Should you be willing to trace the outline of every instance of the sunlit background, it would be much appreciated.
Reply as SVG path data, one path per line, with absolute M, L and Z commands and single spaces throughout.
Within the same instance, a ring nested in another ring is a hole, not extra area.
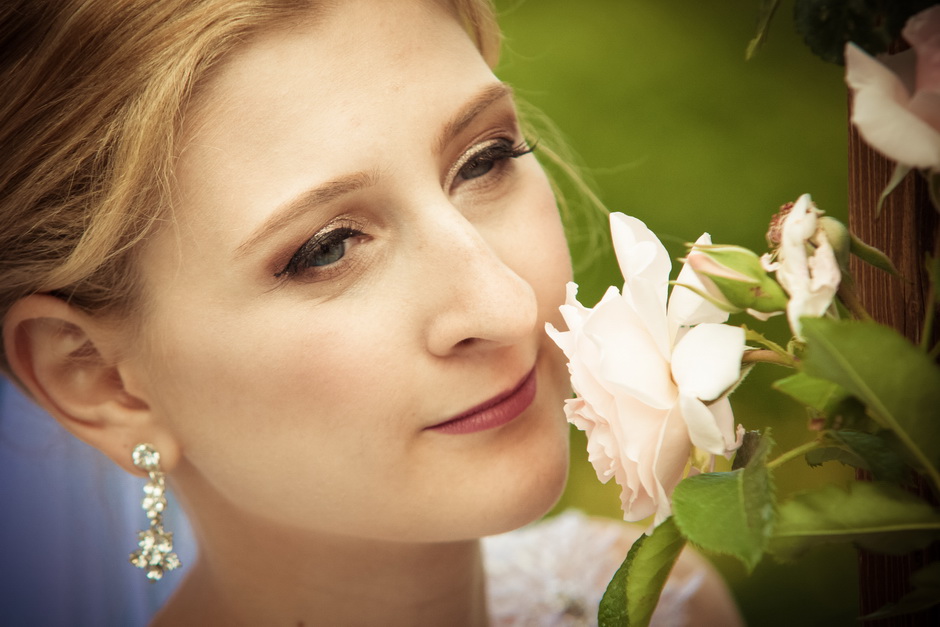
M 709 230 L 715 242 L 741 244 L 761 253 L 768 219 L 780 205 L 807 191 L 831 216 L 846 218 L 846 96 L 841 69 L 814 58 L 792 30 L 792 2 L 782 2 L 765 48 L 754 59 L 745 62 L 744 51 L 755 29 L 759 0 L 725 0 L 718 2 L 639 0 L 497 0 L 505 42 L 499 76 L 513 84 L 519 97 L 546 115 L 559 129 L 606 208 L 637 216 L 659 235 L 675 258 L 681 255 L 684 243 Z M 856 558 L 852 548 L 817 549 L 796 564 L 779 564 L 766 557 L 749 577 L 736 559 L 709 555 L 729 581 L 749 625 L 850 625 L 857 614 Z M 772 428 L 780 452 L 809 439 L 804 411 L 767 386 L 787 371 L 766 364 L 754 372 L 732 398 L 737 420 L 750 429 Z M 619 517 L 619 486 L 599 484 L 586 458 L 583 435 L 572 432 L 572 472 L 569 487 L 558 508 L 575 507 L 600 515 Z M 582 239 L 584 227 L 574 234 L 573 248 L 582 303 L 593 305 L 608 285 L 622 283 L 601 221 L 602 253 Z M 849 481 L 852 474 L 842 467 L 811 469 L 799 460 L 785 465 L 774 478 L 782 495 L 817 481 Z M 577 194 L 562 183 L 576 215 L 590 210 Z M 785 342 L 786 325 L 779 320 L 770 333 Z

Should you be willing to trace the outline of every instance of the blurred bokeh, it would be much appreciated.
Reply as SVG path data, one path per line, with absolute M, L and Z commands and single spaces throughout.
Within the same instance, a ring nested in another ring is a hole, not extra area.
M 792 30 L 792 2 L 782 1 L 767 42 L 756 58 L 745 62 L 744 51 L 755 29 L 759 0 L 725 0 L 721 2 L 638 0 L 497 0 L 505 41 L 499 76 L 513 84 L 519 97 L 549 118 L 558 128 L 605 207 L 640 217 L 664 241 L 674 258 L 682 255 L 684 243 L 709 230 L 715 242 L 740 244 L 762 252 L 767 221 L 780 205 L 807 191 L 830 216 L 846 219 L 846 97 L 842 69 L 814 58 Z M 723 556 L 710 556 L 727 578 L 750 625 L 852 625 L 857 609 L 856 558 L 851 547 L 818 550 L 796 564 L 779 564 L 766 557 L 749 577 L 739 562 Z M 766 365 L 756 370 L 732 398 L 737 420 L 750 429 L 772 428 L 779 452 L 809 439 L 804 412 L 768 386 L 775 378 L 787 374 L 782 368 Z M 622 283 L 610 250 L 603 218 L 594 230 L 605 244 L 602 250 L 590 244 L 583 216 L 591 210 L 570 185 L 559 181 L 574 210 L 573 250 L 582 303 L 593 305 L 608 285 Z M 599 484 L 586 458 L 583 435 L 572 431 L 572 480 L 559 508 L 576 507 L 595 514 L 619 517 L 619 486 Z M 781 495 L 825 481 L 848 482 L 852 474 L 839 466 L 811 469 L 799 460 L 785 465 L 775 478 Z M 788 334 L 784 321 L 777 319 L 767 332 L 782 342 Z

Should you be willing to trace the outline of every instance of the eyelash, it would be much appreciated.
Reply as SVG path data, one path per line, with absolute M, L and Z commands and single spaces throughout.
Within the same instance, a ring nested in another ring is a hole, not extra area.
M 351 223 L 343 224 L 334 223 L 314 235 L 297 250 L 283 268 L 274 274 L 274 278 L 286 280 L 317 268 L 326 273 L 326 268 L 342 262 L 346 253 L 345 248 L 347 240 L 364 237 L 366 234 L 356 225 Z M 487 141 L 477 150 L 466 155 L 456 162 L 449 172 L 446 178 L 448 188 L 452 188 L 463 173 L 483 165 L 489 166 L 486 170 L 478 175 L 462 178 L 461 182 L 470 181 L 487 176 L 500 162 L 520 157 L 533 152 L 536 144 L 530 146 L 524 140 L 515 145 L 505 137 Z M 315 256 L 327 253 L 336 245 L 343 245 L 342 255 L 329 263 L 318 264 L 314 262 Z
M 300 247 L 294 254 L 283 269 L 274 274 L 274 278 L 288 278 L 314 268 L 325 268 L 341 261 L 345 254 L 346 241 L 350 239 L 365 236 L 364 232 L 355 226 L 348 224 L 337 225 L 333 224 L 317 233 Z M 337 245 L 344 245 L 343 256 L 329 263 L 321 264 L 313 263 L 316 255 L 325 253 Z
M 509 140 L 505 138 L 497 138 L 484 143 L 477 151 L 467 154 L 452 166 L 446 178 L 448 188 L 453 187 L 459 176 L 469 168 L 475 168 L 482 164 L 488 164 L 495 167 L 499 162 L 509 159 L 514 159 L 533 152 L 536 145 L 531 146 L 524 140 L 515 145 Z M 485 176 L 491 172 L 492 167 L 478 176 L 463 178 L 462 181 L 468 181 Z

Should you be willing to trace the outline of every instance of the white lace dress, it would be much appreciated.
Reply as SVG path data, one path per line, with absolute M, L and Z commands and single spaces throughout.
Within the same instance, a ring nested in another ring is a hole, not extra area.
M 608 583 L 626 555 L 623 522 L 593 518 L 576 511 L 568 511 L 555 517 L 519 530 L 484 539 L 483 546 L 487 575 L 487 594 L 492 627 L 551 626 L 573 626 L 596 625 L 598 606 Z M 674 575 L 667 584 L 652 620 L 652 625 L 673 627 L 686 624 L 686 608 L 688 601 L 700 586 L 705 576 L 702 571 L 680 578 Z

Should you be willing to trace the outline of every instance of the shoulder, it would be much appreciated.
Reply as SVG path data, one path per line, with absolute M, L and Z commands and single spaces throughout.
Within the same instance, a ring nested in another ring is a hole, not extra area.
M 596 625 L 597 608 L 608 583 L 633 543 L 644 532 L 641 527 L 610 519 L 591 517 L 576 511 L 567 511 L 557 516 L 513 532 L 484 539 L 483 545 L 488 579 L 487 592 L 493 625 Z M 685 551 L 670 577 L 653 621 L 653 625 L 740 624 L 737 611 L 723 582 L 708 562 L 694 551 Z M 706 616 L 708 621 L 695 620 Z

